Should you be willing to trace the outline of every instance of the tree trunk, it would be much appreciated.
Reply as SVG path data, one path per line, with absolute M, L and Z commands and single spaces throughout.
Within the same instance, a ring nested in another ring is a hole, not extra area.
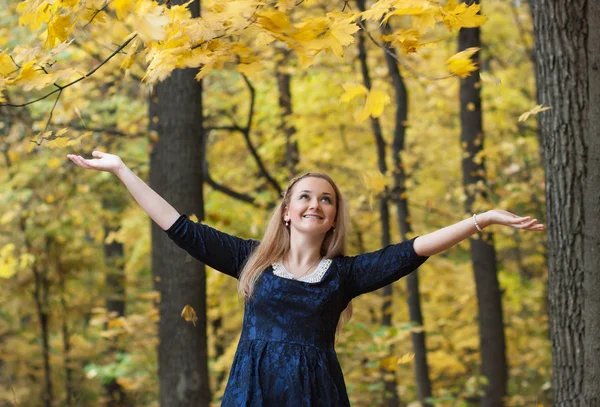
M 104 243 L 105 281 L 105 301 L 107 313 L 114 313 L 117 317 L 125 316 L 125 277 L 123 259 L 124 255 L 123 246 L 120 242 L 114 241 L 110 243 Z M 107 396 L 106 407 L 123 407 L 127 404 L 125 391 L 115 379 L 104 385 L 104 390 Z M 110 213 L 122 213 L 125 206 L 124 202 L 117 201 L 113 198 L 109 199 L 103 198 L 102 203 L 103 211 L 107 213 L 107 217 L 110 218 Z M 117 230 L 115 227 L 110 225 L 111 220 L 106 218 L 104 229 L 106 237 L 112 232 Z M 112 346 L 108 348 L 112 358 L 116 361 L 116 355 L 119 349 Z
M 589 400 L 598 399 L 600 388 L 597 381 L 590 383 L 594 371 L 586 372 L 585 365 L 592 366 L 595 362 L 584 354 L 584 349 L 589 349 L 598 356 L 599 331 L 593 332 L 593 324 L 586 330 L 585 321 L 596 318 L 596 330 L 598 314 L 589 315 L 583 304 L 592 306 L 597 297 L 584 299 L 584 294 L 592 294 L 597 287 L 589 287 L 589 291 L 584 293 L 584 283 L 589 284 L 588 278 L 598 278 L 598 218 L 593 218 L 594 211 L 598 211 L 596 184 L 590 184 L 587 175 L 598 176 L 597 127 L 592 128 L 586 133 L 587 115 L 597 125 L 597 118 L 589 108 L 589 92 L 595 91 L 594 100 L 598 101 L 597 74 L 597 54 L 586 53 L 588 46 L 592 44 L 598 33 L 589 32 L 587 6 L 597 12 L 597 6 L 590 1 L 544 0 L 531 0 L 535 40 L 537 91 L 538 103 L 552 107 L 549 111 L 539 114 L 539 121 L 543 150 L 545 172 L 548 248 L 548 292 L 553 368 L 552 386 L 554 406 L 588 406 L 583 395 Z M 588 84 L 588 75 L 592 72 L 597 77 Z M 588 147 L 588 143 L 595 137 L 595 141 Z M 593 16 L 591 21 L 597 21 L 598 16 Z M 588 66 L 588 54 L 591 58 Z
M 485 407 L 500 407 L 504 405 L 503 398 L 506 394 L 508 373 L 500 288 L 497 277 L 496 256 L 492 233 L 485 232 L 479 239 L 469 238 L 475 280 L 478 305 L 481 364 L 482 374 L 488 379 L 481 405 Z M 466 197 L 465 210 L 469 213 L 477 213 L 476 201 L 477 196 L 485 198 L 486 193 L 478 188 L 478 184 L 485 184 L 485 166 L 483 161 L 478 164 L 474 158 L 483 150 L 484 136 L 483 132 L 481 102 L 481 83 L 478 69 L 468 77 L 460 81 L 461 144 L 464 150 L 462 162 L 463 181 Z M 459 34 L 459 51 L 472 47 L 481 47 L 479 28 L 462 28 Z M 479 64 L 479 53 L 472 56 L 475 63 Z M 469 5 L 479 1 L 466 1 Z
M 392 148 L 392 155 L 394 167 L 394 185 L 392 197 L 396 207 L 398 224 L 402 240 L 408 240 L 408 235 L 412 232 L 406 187 L 406 175 L 400 152 L 404 150 L 405 144 L 406 122 L 408 118 L 408 101 L 407 90 L 396 60 L 393 56 L 397 55 L 394 48 L 388 47 L 384 55 L 394 90 L 394 100 L 396 107 L 394 122 L 395 123 Z M 422 406 L 427 407 L 432 405 L 425 400 L 432 397 L 431 383 L 429 375 L 425 337 L 425 331 L 411 333 L 414 354 L 415 378 L 417 388 L 418 398 Z M 423 321 L 420 298 L 418 272 L 417 270 L 406 277 L 409 317 L 412 324 L 422 327 L 424 325 Z M 389 27 L 381 26 L 382 34 L 389 35 Z
M 584 216 L 585 222 L 583 227 L 585 240 L 584 247 L 584 310 L 583 314 L 585 330 L 584 344 L 585 366 L 583 404 L 587 406 L 600 406 L 600 267 L 600 205 L 600 5 L 599 1 L 587 0 L 588 9 L 587 13 L 588 23 L 588 90 L 589 104 L 587 130 L 585 134 L 587 149 L 587 186 L 584 199 Z
M 47 277 L 47 271 L 44 264 L 41 271 L 36 265 L 33 266 L 34 278 L 34 298 L 42 335 L 42 356 L 44 367 L 44 389 L 42 395 L 42 399 L 45 407 L 52 407 L 53 401 L 53 388 L 50 361 L 49 326 L 49 316 L 48 299 L 49 283 Z
M 390 218 L 388 198 L 389 192 L 387 186 L 379 197 L 379 208 L 381 227 L 381 246 L 384 247 L 390 244 Z M 396 370 L 392 371 L 382 370 L 384 386 L 384 400 L 383 405 L 387 407 L 396 407 L 400 405 L 400 398 L 397 392 Z M 386 175 L 387 171 L 386 158 L 386 147 L 382 132 L 380 121 L 376 118 L 370 117 L 370 121 L 376 145 L 378 160 L 378 169 L 382 175 Z M 393 294 L 392 285 L 387 285 L 380 290 L 383 300 L 381 308 L 382 316 L 381 325 L 385 327 L 391 326 L 393 313 L 392 304 L 392 300 Z M 359 58 L 363 80 L 363 84 L 367 89 L 371 90 L 371 82 L 367 60 L 365 40 L 362 30 L 358 36 Z M 357 5 L 360 10 L 365 10 L 365 0 L 357 0 Z M 394 354 L 394 346 L 390 344 L 390 356 Z
M 211 400 L 208 373 L 205 267 L 185 253 L 169 240 L 165 232 L 157 224 L 152 224 L 152 269 L 156 289 L 160 292 L 159 356 L 160 404 L 165 407 L 189 407 L 208 406 Z M 197 69 L 175 70 L 168 79 L 156 85 L 150 104 L 150 122 L 158 134 L 158 140 L 153 147 L 150 159 L 150 185 L 182 214 L 194 215 L 203 220 L 203 172 L 204 152 L 202 118 L 202 84 L 195 80 Z M 184 321 L 180 315 L 185 305 L 190 305 L 196 312 L 198 319 L 195 325 Z M 194 17 L 199 16 L 200 5 L 197 0 L 189 6 Z M 172 3 L 183 4 L 179 0 Z
M 281 119 L 280 130 L 285 134 L 286 140 L 285 166 L 287 170 L 289 179 L 296 175 L 296 167 L 299 161 L 299 153 L 297 141 L 293 138 L 296 131 L 295 127 L 289 123 L 293 110 L 291 90 L 291 74 L 284 72 L 285 62 L 289 56 L 290 51 L 284 51 L 282 60 L 279 61 L 276 68 L 276 72 L 279 94 L 278 102 L 281 114 Z

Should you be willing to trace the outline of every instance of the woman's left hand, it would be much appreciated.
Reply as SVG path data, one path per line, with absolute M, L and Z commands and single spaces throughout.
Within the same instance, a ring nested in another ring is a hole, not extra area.
M 485 213 L 477 216 L 477 217 L 481 216 L 485 218 L 486 226 L 493 224 L 498 224 L 512 227 L 517 229 L 521 229 L 531 231 L 541 231 L 545 229 L 544 224 L 538 224 L 538 220 L 529 216 L 521 217 L 507 211 L 496 209 L 485 212 Z

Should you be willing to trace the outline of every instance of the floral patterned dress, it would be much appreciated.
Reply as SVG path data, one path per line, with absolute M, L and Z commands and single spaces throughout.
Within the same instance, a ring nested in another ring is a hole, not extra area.
M 342 256 L 331 259 L 323 259 L 312 274 L 301 279 L 293 279 L 280 262 L 265 269 L 255 285 L 254 298 L 245 304 L 242 332 L 222 401 L 223 407 L 313 407 L 350 406 L 342 371 L 334 348 L 335 330 L 341 314 L 351 300 L 359 295 L 373 291 L 394 282 L 418 268 L 427 258 L 416 254 L 413 248 L 414 239 L 386 247 L 377 251 L 356 256 Z M 258 242 L 232 236 L 188 219 L 186 215 L 182 215 L 166 232 L 174 242 L 194 257 L 215 269 L 237 278 L 247 258 Z

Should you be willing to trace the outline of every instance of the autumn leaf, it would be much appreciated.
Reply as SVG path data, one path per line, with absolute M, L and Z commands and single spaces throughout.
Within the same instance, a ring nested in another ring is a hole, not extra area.
M 365 95 L 369 92 L 366 87 L 360 84 L 345 84 L 347 85 L 342 85 L 345 91 L 340 98 L 340 102 L 347 103 L 359 96 Z
M 17 260 L 14 256 L 15 245 L 13 243 L 9 243 L 3 247 L 0 251 L 0 278 L 10 278 L 16 273 L 17 269 Z
M 68 37 L 68 34 L 72 26 L 70 13 L 65 15 L 58 15 L 53 17 L 48 23 L 47 38 L 45 44 L 45 48 L 53 48 L 58 43 L 62 43 L 66 41 Z
M 480 50 L 476 47 L 472 47 L 460 52 L 459 52 L 451 57 L 446 62 L 451 73 L 458 76 L 463 78 L 470 75 L 471 72 L 477 70 L 477 66 L 476 66 L 471 59 L 472 55 L 473 55 Z
M 383 112 L 385 105 L 390 104 L 390 97 L 384 91 L 376 89 L 371 89 L 367 96 L 366 103 L 364 109 L 356 117 L 357 121 L 362 121 L 366 120 L 370 116 L 376 118 L 380 116 Z
M 190 322 L 192 322 L 194 326 L 196 326 L 196 322 L 198 319 L 195 311 L 194 308 L 189 305 L 185 305 L 185 306 L 181 314 L 185 321 Z
M 17 70 L 17 66 L 14 63 L 9 54 L 3 53 L 4 54 L 0 54 L 0 76 L 7 76 L 13 73 Z
M 398 359 L 396 363 L 399 364 L 406 364 L 411 362 L 414 358 L 415 354 L 411 352 L 407 353 Z
M 480 10 L 480 5 L 475 3 L 469 6 L 464 2 L 459 3 L 455 0 L 450 0 L 443 9 L 442 16 L 442 20 L 450 30 L 454 29 L 479 27 L 487 21 L 487 17 L 477 14 Z
M 544 107 L 543 104 L 541 104 L 536 106 L 528 111 L 520 115 L 518 119 L 518 122 L 523 122 L 527 120 L 531 115 L 536 115 L 541 112 L 551 109 L 552 108 L 548 106 Z

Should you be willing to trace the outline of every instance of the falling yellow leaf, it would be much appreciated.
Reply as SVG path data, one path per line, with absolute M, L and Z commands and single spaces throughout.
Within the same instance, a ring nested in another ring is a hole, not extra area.
M 47 147 L 51 149 L 62 148 L 64 148 L 68 146 L 70 141 L 68 138 L 64 137 L 57 137 L 47 143 Z
M 185 305 L 185 306 L 181 314 L 185 321 L 190 322 L 192 322 L 196 327 L 196 322 L 198 319 L 195 312 L 194 308 L 189 305 Z
M 446 62 L 451 73 L 458 76 L 463 77 L 469 76 L 471 72 L 478 69 L 471 59 L 472 55 L 473 55 L 480 50 L 476 47 L 472 47 L 460 52 L 459 52 L 451 57 Z
M 196 223 L 200 220 L 198 218 L 195 214 L 191 214 L 189 217 L 190 220 Z
M 370 116 L 376 118 L 380 116 L 383 112 L 385 105 L 390 104 L 390 97 L 384 91 L 376 89 L 371 89 L 367 97 L 365 106 L 362 112 L 359 113 L 356 118 L 358 121 L 362 121 L 366 120 Z
M 264 65 L 262 63 L 258 62 L 252 62 L 254 63 L 246 64 L 239 64 L 237 67 L 237 71 L 246 75 L 251 76 L 256 73 L 261 71 L 264 69 Z
M 51 158 L 48 162 L 47 164 L 49 167 L 54 169 L 60 167 L 62 161 L 57 158 Z
M 487 21 L 487 17 L 478 14 L 481 6 L 478 4 L 473 4 L 469 6 L 465 3 L 461 2 L 459 3 L 455 0 L 451 0 L 444 6 L 442 16 L 443 21 L 450 30 L 454 29 L 479 27 Z
M 356 97 L 364 95 L 368 93 L 367 88 L 362 85 L 358 84 L 348 84 L 343 86 L 345 93 L 340 97 L 340 101 L 346 103 L 352 100 Z
M 541 112 L 551 109 L 551 107 L 547 106 L 545 107 L 541 104 L 536 106 L 528 111 L 520 115 L 518 122 L 523 122 L 528 119 L 531 115 L 536 115 Z
M 411 362 L 414 358 L 415 354 L 411 352 L 407 353 L 398 359 L 396 363 L 399 364 L 406 364 Z

